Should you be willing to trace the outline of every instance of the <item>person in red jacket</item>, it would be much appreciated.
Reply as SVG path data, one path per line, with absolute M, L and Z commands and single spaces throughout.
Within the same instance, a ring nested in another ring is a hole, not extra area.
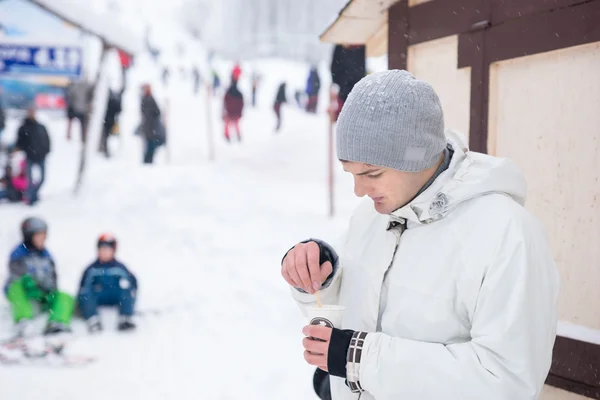
M 237 135 L 238 141 L 241 141 L 241 135 L 239 126 L 239 122 L 242 116 L 244 101 L 242 93 L 239 90 L 237 85 L 238 81 L 234 78 L 226 93 L 224 99 L 223 113 L 224 129 L 224 134 L 227 141 L 230 141 L 230 127 L 233 126 Z
M 232 72 L 232 80 L 239 81 L 240 77 L 242 72 L 241 67 L 239 64 L 236 64 L 233 69 Z

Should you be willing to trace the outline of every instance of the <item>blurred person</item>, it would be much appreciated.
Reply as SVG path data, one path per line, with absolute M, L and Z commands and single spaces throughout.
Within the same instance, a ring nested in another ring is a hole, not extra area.
M 6 199 L 10 202 L 18 202 L 23 201 L 25 192 L 27 191 L 28 184 L 27 173 L 27 161 L 24 159 L 19 162 L 19 170 L 16 174 L 9 162 L 6 166 L 4 172 L 4 176 L 0 179 L 0 183 L 4 186 L 0 188 L 0 200 Z
M 102 133 L 99 151 L 103 153 L 108 158 L 110 155 L 108 145 L 108 140 L 112 132 L 117 121 L 118 116 L 122 109 L 122 91 L 114 91 L 109 89 L 108 103 L 107 104 L 103 125 Z
M 294 98 L 297 106 L 301 109 L 305 109 L 306 103 L 305 99 L 306 97 L 306 92 L 302 90 L 296 90 L 294 93 Z
M 238 88 L 238 80 L 233 79 L 224 97 L 223 111 L 224 131 L 224 136 L 228 142 L 231 140 L 230 135 L 230 127 L 234 129 L 236 133 L 238 141 L 241 141 L 241 134 L 239 124 L 242 117 L 244 105 L 244 99 L 242 94 Z
M 67 128 L 67 140 L 71 140 L 72 119 L 77 119 L 80 123 L 82 143 L 86 141 L 88 125 L 88 120 L 92 104 L 93 96 L 93 88 L 85 78 L 70 82 L 66 90 L 67 115 L 68 119 Z
M 240 63 L 236 63 L 233 68 L 232 71 L 232 75 L 231 73 L 232 80 L 239 81 L 239 80 L 241 76 L 242 72 L 241 66 L 238 64 Z
M 334 116 L 336 121 L 346 100 L 354 85 L 362 79 L 366 74 L 366 49 L 364 45 L 335 45 L 331 66 L 332 83 L 337 84 L 339 88 L 337 113 Z
M 2 88 L 0 85 L 0 139 L 1 141 L 3 131 L 4 131 L 6 123 L 6 118 L 4 109 L 3 104 L 3 97 Z
M 212 82 L 213 96 L 215 96 L 216 95 L 221 84 L 219 75 L 215 69 L 213 69 L 212 72 Z
M 8 278 L 4 286 L 4 290 L 10 304 L 12 316 L 16 326 L 16 336 L 25 336 L 30 334 L 30 323 L 35 314 L 34 305 L 38 306 L 40 311 L 49 313 L 48 320 L 44 334 L 53 334 L 71 331 L 69 325 L 72 317 L 74 305 L 74 297 L 58 290 L 56 268 L 54 260 L 45 246 L 47 235 L 47 223 L 40 218 L 32 217 L 23 221 L 21 228 L 24 241 L 14 249 L 10 256 L 8 270 Z
M 257 99 L 257 93 L 261 78 L 258 72 L 254 71 L 252 75 L 252 107 L 256 107 Z
M 313 66 L 310 71 L 307 81 L 306 92 L 308 99 L 306 106 L 306 111 L 310 113 L 316 113 L 318 104 L 318 98 L 321 84 L 320 79 L 317 68 Z
M 353 175 L 355 196 L 366 198 L 353 213 L 342 249 L 312 238 L 293 247 L 283 258 L 281 272 L 302 310 L 315 305 L 318 299 L 325 305 L 344 305 L 343 324 L 337 327 L 309 325 L 303 328 L 304 360 L 319 369 L 314 375 L 317 392 L 330 385 L 332 399 L 480 399 L 538 399 L 550 368 L 557 326 L 557 304 L 560 280 L 542 225 L 525 207 L 526 180 L 513 161 L 469 151 L 463 140 L 451 131 L 446 137 L 441 103 L 433 88 L 406 71 L 394 70 L 371 74 L 353 87 L 340 114 L 336 132 L 337 155 L 345 171 Z
M 46 172 L 46 158 L 51 150 L 51 144 L 49 135 L 44 125 L 40 124 L 36 118 L 36 111 L 34 107 L 30 107 L 27 112 L 27 116 L 20 128 L 19 127 L 17 140 L 14 151 L 21 150 L 26 154 L 28 188 L 26 194 L 26 200 L 28 204 L 33 206 L 39 199 L 39 192 L 45 180 Z M 33 177 L 33 168 L 37 166 L 40 171 L 40 178 L 39 182 L 34 182 Z
M 192 70 L 193 86 L 194 95 L 199 93 L 202 82 L 202 79 L 199 68 L 195 65 Z
M 287 103 L 286 90 L 286 83 L 284 82 L 279 85 L 279 87 L 276 96 L 273 108 L 275 112 L 277 121 L 275 131 L 278 132 L 280 131 L 282 121 L 281 114 L 281 108 L 282 104 Z
M 126 88 L 127 84 L 127 73 L 131 67 L 133 63 L 133 57 L 124 51 L 120 49 L 118 49 L 118 54 L 120 63 L 122 70 L 122 92 L 124 92 Z
M 103 327 L 98 312 L 98 306 L 106 306 L 119 307 L 119 321 L 116 329 L 123 331 L 134 329 L 135 325 L 133 321 L 134 309 L 137 291 L 137 279 L 123 264 L 115 259 L 117 244 L 116 238 L 110 234 L 102 234 L 97 241 L 97 260 L 86 268 L 81 279 L 78 295 L 78 303 L 80 311 L 91 333 L 101 331 Z
M 161 121 L 161 112 L 159 107 L 152 94 L 152 89 L 149 84 L 145 84 L 142 86 L 143 94 L 141 105 L 142 121 L 141 128 L 141 132 L 145 142 L 143 162 L 146 164 L 152 164 L 154 159 L 154 155 L 157 148 L 164 144 L 166 139 L 166 133 Z
M 169 82 L 170 74 L 170 69 L 166 66 L 164 66 L 162 72 L 162 80 L 164 85 L 167 86 Z

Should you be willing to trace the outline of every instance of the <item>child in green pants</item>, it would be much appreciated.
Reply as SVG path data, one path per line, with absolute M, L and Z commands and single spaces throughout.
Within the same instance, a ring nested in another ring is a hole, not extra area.
M 34 316 L 34 305 L 38 305 L 40 310 L 49 313 L 49 318 L 44 334 L 53 334 L 70 331 L 69 326 L 74 307 L 74 297 L 57 290 L 57 278 L 54 261 L 45 247 L 47 224 L 39 218 L 28 218 L 22 224 L 23 243 L 18 246 L 11 254 L 9 264 L 9 276 L 5 286 L 5 293 L 11 305 L 12 315 L 16 324 L 18 336 L 23 336 L 27 325 Z

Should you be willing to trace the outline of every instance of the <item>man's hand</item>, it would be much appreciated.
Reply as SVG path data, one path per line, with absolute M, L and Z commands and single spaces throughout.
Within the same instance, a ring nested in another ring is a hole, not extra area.
M 304 357 L 308 364 L 315 366 L 327 372 L 328 372 L 328 353 L 332 332 L 332 328 L 314 325 L 308 325 L 303 328 L 303 334 L 307 336 L 303 340 L 302 344 L 305 349 L 304 353 Z
M 297 244 L 293 249 L 289 251 L 282 263 L 282 275 L 288 284 L 294 287 L 302 289 L 308 293 L 313 294 L 320 289 L 322 284 L 329 276 L 333 270 L 332 263 L 328 261 L 319 266 L 320 250 L 319 246 L 316 242 L 311 242 Z

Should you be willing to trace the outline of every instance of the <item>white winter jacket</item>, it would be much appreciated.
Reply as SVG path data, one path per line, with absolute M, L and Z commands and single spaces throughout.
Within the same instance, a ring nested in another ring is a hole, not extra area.
M 538 398 L 550 367 L 556 331 L 559 277 L 540 223 L 523 207 L 527 185 L 516 165 L 509 160 L 467 151 L 462 143 L 450 139 L 454 154 L 449 168 L 436 179 L 433 184 L 409 204 L 390 215 L 377 214 L 370 199 L 361 204 L 352 217 L 344 247 L 338 250 L 340 265 L 329 287 L 320 291 L 323 303 L 346 305 L 343 328 L 367 333 L 358 370 L 359 381 L 362 388 L 361 400 L 413 399 L 434 400 L 525 400 Z M 359 394 L 352 393 L 342 378 L 330 377 L 333 400 L 359 399 Z M 292 294 L 302 307 L 315 304 L 315 297 L 293 289 Z M 388 228 L 392 221 L 408 224 L 406 229 Z

